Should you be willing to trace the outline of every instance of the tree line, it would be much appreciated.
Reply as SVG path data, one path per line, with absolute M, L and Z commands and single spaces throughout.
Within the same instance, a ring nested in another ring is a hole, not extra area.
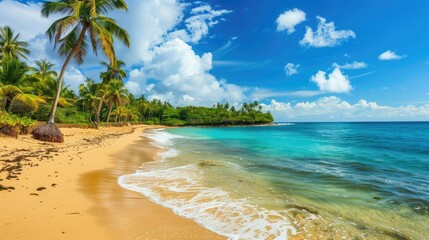
M 33 137 L 44 141 L 63 142 L 62 132 L 53 123 L 91 123 L 96 126 L 106 123 L 135 122 L 153 124 L 178 125 L 222 125 L 270 123 L 274 120 L 269 112 L 263 112 L 259 102 L 245 103 L 240 106 L 232 106 L 228 103 L 223 104 L 218 103 L 212 107 L 199 107 L 195 106 L 175 107 L 167 102 L 163 102 L 157 99 L 149 100 L 143 96 L 136 98 L 126 89 L 123 81 L 127 76 L 124 61 L 117 58 L 114 49 L 114 42 L 116 38 L 129 48 L 130 42 L 128 32 L 116 24 L 115 20 L 104 15 L 114 10 L 127 10 L 127 3 L 123 0 L 90 1 L 86 0 L 62 0 L 53 2 L 45 2 L 42 9 L 42 16 L 59 15 L 63 16 L 51 24 L 46 33 L 49 38 L 54 44 L 56 51 L 66 59 L 59 73 L 53 70 L 55 66 L 44 58 L 30 63 L 28 59 L 30 52 L 27 42 L 21 40 L 20 35 L 8 26 L 0 26 L 0 112 L 0 116 L 0 133 L 6 122 L 10 125 L 20 117 L 23 123 L 32 123 L 31 119 L 47 122 L 33 130 Z M 62 84 L 67 67 L 72 59 L 79 65 L 83 64 L 87 53 L 91 49 L 96 54 L 100 49 L 109 61 L 100 63 L 104 70 L 99 75 L 99 79 L 86 79 L 85 83 L 80 85 L 77 93 Z

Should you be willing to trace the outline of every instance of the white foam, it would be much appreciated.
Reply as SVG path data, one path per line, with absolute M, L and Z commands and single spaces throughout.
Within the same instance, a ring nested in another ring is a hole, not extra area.
M 180 151 L 176 149 L 172 148 L 168 149 L 167 151 L 161 152 L 157 154 L 160 158 L 160 160 L 165 160 L 171 158 L 173 158 L 179 155 L 180 153 Z
M 208 229 L 231 240 L 252 239 L 287 239 L 289 233 L 296 234 L 296 231 L 286 216 L 287 212 L 269 210 L 252 205 L 245 199 L 235 199 L 226 192 L 219 188 L 211 188 L 204 186 L 202 179 L 203 175 L 202 171 L 195 165 L 186 165 L 182 166 L 164 169 L 140 170 L 134 174 L 122 176 L 118 179 L 118 184 L 127 189 L 139 192 L 155 202 L 173 210 L 177 214 L 183 217 L 189 218 Z
M 173 139 L 181 138 L 185 138 L 185 137 L 177 135 L 175 135 L 165 131 L 164 129 L 152 129 L 154 130 L 147 131 L 145 135 L 147 137 L 151 139 L 160 147 L 165 148 L 163 147 L 168 147 L 173 145 Z
M 286 126 L 295 125 L 295 123 L 275 123 L 276 126 Z

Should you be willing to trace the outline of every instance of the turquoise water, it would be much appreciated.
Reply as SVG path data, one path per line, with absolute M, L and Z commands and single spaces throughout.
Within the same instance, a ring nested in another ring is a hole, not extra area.
M 144 165 L 137 173 L 122 177 L 121 183 L 124 187 L 141 192 L 161 204 L 172 209 L 179 215 L 191 218 L 211 230 L 232 239 L 284 239 L 296 237 L 310 239 L 429 239 L 429 123 L 296 123 L 264 127 L 204 128 L 178 128 L 152 132 L 152 137 L 159 146 L 165 149 L 159 161 Z

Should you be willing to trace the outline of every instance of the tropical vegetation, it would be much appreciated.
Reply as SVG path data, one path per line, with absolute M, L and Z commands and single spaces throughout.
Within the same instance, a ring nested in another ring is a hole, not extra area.
M 65 61 L 58 73 L 54 64 L 44 59 L 29 61 L 30 53 L 27 42 L 21 40 L 20 35 L 8 26 L 1 26 L 0 31 L 0 133 L 4 133 L 14 136 L 21 133 L 25 134 L 34 126 L 36 121 L 47 121 L 33 130 L 33 137 L 40 140 L 58 142 L 63 142 L 63 135 L 53 123 L 82 124 L 91 124 L 95 127 L 108 124 L 133 123 L 159 124 L 180 126 L 187 125 L 212 125 L 259 124 L 272 122 L 273 118 L 269 112 L 263 112 L 260 104 L 256 102 L 234 105 L 218 103 L 212 107 L 200 107 L 196 106 L 174 107 L 170 103 L 155 99 L 148 100 L 143 96 L 136 98 L 125 88 L 124 80 L 127 76 L 125 69 L 125 62 L 117 57 L 114 50 L 114 40 L 118 39 L 127 46 L 131 44 L 127 31 L 116 24 L 115 20 L 104 15 L 114 10 L 127 10 L 127 4 L 122 0 L 105 0 L 101 1 L 77 0 L 62 0 L 54 2 L 45 2 L 41 13 L 47 17 L 53 15 L 62 17 L 52 23 L 47 32 L 60 56 L 65 56 Z M 79 65 L 84 63 L 89 48 L 96 54 L 100 48 L 108 60 L 100 63 L 104 69 L 95 80 L 89 78 L 79 86 L 78 93 L 63 85 L 64 74 L 72 58 Z

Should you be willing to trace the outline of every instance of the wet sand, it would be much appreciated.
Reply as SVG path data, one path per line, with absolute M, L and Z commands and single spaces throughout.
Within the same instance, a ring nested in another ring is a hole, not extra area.
M 158 150 L 150 145 L 147 139 L 142 136 L 142 131 L 153 126 L 132 126 L 117 128 L 104 128 L 100 130 L 63 128 L 66 142 L 61 144 L 42 143 L 34 140 L 29 136 L 20 136 L 16 139 L 0 137 L 0 233 L 1 239 L 165 239 L 225 239 L 200 226 L 191 220 L 179 217 L 170 210 L 153 203 L 140 194 L 120 188 L 116 181 L 118 176 L 134 172 L 143 161 L 151 161 Z

